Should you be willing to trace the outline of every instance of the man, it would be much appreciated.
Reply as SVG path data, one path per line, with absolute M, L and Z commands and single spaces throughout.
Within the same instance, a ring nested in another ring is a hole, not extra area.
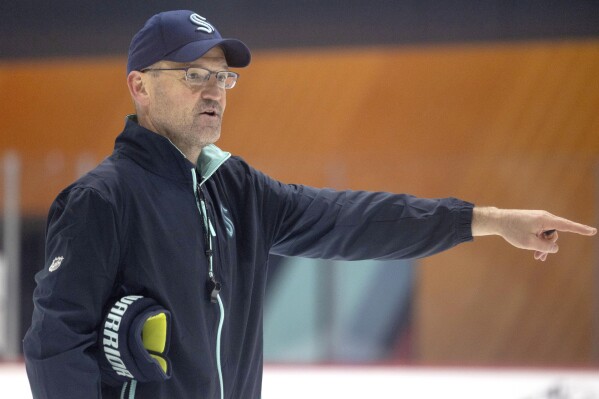
M 49 211 L 45 268 L 37 274 L 33 322 L 24 342 L 27 370 L 34 398 L 260 398 L 262 370 L 262 310 L 269 253 L 329 259 L 396 259 L 428 256 L 480 235 L 499 234 L 514 246 L 535 251 L 535 259 L 545 260 L 548 254 L 557 252 L 558 230 L 593 236 L 597 230 L 544 212 L 482 208 L 454 198 L 431 200 L 396 194 L 324 190 L 277 182 L 215 146 L 221 132 L 221 123 L 226 104 L 226 91 L 234 86 L 238 77 L 228 67 L 244 67 L 250 63 L 250 50 L 237 39 L 224 39 L 206 19 L 190 11 L 170 11 L 153 16 L 133 38 L 129 52 L 127 84 L 135 105 L 136 115 L 128 117 L 124 131 L 117 137 L 114 153 L 98 167 L 60 193 Z

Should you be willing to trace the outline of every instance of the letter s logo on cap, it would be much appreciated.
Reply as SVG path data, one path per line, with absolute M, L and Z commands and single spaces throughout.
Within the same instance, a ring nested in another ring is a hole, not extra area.
M 215 28 L 208 22 L 205 20 L 207 19 L 195 13 L 190 16 L 190 21 L 194 24 L 198 26 L 200 26 L 195 30 L 198 31 L 202 31 L 209 34 L 213 32 L 214 32 Z

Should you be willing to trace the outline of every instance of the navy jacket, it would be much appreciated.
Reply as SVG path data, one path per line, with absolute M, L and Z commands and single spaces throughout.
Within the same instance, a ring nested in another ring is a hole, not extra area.
M 130 117 L 122 134 L 117 137 L 113 154 L 89 173 L 60 193 L 50 209 L 47 226 L 45 267 L 36 276 L 33 322 L 23 342 L 27 371 L 34 398 L 119 398 L 123 389 L 134 398 L 190 398 L 217 399 L 260 398 L 263 360 L 262 331 L 263 305 L 269 254 L 346 260 L 415 258 L 430 255 L 471 239 L 472 204 L 455 199 L 420 199 L 407 195 L 354 191 L 339 191 L 284 184 L 274 180 L 213 145 L 204 148 L 196 167 L 166 138 L 141 127 Z M 96 358 L 99 327 L 109 302 L 128 294 L 149 296 L 171 311 L 173 320 L 170 353 L 174 376 L 166 382 L 113 387 L 102 383 Z M 216 304 L 210 301 L 207 285 L 210 265 L 205 252 L 207 243 L 199 202 L 205 201 L 213 242 L 213 273 L 222 286 Z

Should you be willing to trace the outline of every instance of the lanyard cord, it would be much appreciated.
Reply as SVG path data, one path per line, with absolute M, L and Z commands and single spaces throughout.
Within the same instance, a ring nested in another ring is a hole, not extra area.
M 216 237 L 216 233 L 212 225 L 206 204 L 207 204 L 201 185 L 196 183 L 195 174 L 195 170 L 193 171 L 194 183 L 194 188 L 196 195 L 196 202 L 199 202 L 198 206 L 202 219 L 202 223 L 205 240 L 205 253 L 208 259 L 209 267 L 209 280 L 206 287 L 212 303 L 218 303 L 220 310 L 220 319 L 217 332 L 216 349 L 216 357 L 220 388 L 220 398 L 224 399 L 224 388 L 221 361 L 221 336 L 224 319 L 224 306 L 219 294 L 221 287 L 220 283 L 215 279 L 213 268 L 213 256 L 212 237 Z
M 213 268 L 213 259 L 214 253 L 212 245 L 212 235 L 215 235 L 210 218 L 209 213 L 206 207 L 206 200 L 202 189 L 199 184 L 196 189 L 199 193 L 200 203 L 200 211 L 203 221 L 202 225 L 205 238 L 205 253 L 207 257 L 209 265 L 209 280 L 207 283 L 207 292 L 209 292 L 211 302 L 216 303 L 222 285 L 215 279 Z

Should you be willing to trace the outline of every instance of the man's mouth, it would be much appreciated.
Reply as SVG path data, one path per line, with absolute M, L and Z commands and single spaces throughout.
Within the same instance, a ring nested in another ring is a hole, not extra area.
M 218 116 L 218 113 L 216 111 L 212 110 L 208 110 L 201 112 L 201 115 L 206 115 L 214 117 L 214 116 Z

